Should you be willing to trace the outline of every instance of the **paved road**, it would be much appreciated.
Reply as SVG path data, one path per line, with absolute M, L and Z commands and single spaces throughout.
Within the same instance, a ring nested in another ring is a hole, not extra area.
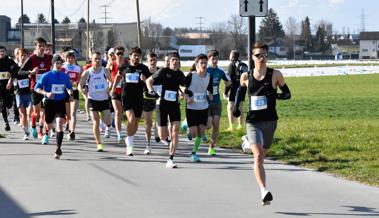
M 54 145 L 41 145 L 37 140 L 22 141 L 21 129 L 12 124 L 12 133 L 0 140 L 0 218 L 40 217 L 45 218 L 53 217 L 110 218 L 227 218 L 271 217 L 379 217 L 379 188 L 371 187 L 309 170 L 281 164 L 273 161 L 266 160 L 268 184 L 274 196 L 272 205 L 264 207 L 260 205 L 259 192 L 253 174 L 251 156 L 219 149 L 217 157 L 207 157 L 205 146 L 200 149 L 202 163 L 189 163 L 189 153 L 192 147 L 182 138 L 176 159 L 179 165 L 178 169 L 165 169 L 165 162 L 167 158 L 167 147 L 160 143 L 153 144 L 153 155 L 143 156 L 144 140 L 141 130 L 136 138 L 137 149 L 135 158 L 124 156 L 124 146 L 116 144 L 114 137 L 105 140 L 106 152 L 97 154 L 91 134 L 90 124 L 84 120 L 83 116 L 79 116 L 79 127 L 77 133 L 77 141 L 71 142 L 64 140 L 62 159 L 58 161 L 53 159 Z M 0 121 L 0 128 L 2 133 L 5 125 Z M 51 144 L 56 142 L 52 139 Z

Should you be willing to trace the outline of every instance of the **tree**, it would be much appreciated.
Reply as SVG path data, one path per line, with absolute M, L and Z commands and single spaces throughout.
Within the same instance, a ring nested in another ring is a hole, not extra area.
M 66 16 L 62 21 L 62 24 L 67 24 L 71 23 L 70 19 Z
M 54 23 L 57 24 L 59 24 L 59 21 L 56 19 L 54 19 Z
M 312 49 L 312 37 L 311 33 L 309 17 L 307 15 L 303 21 L 302 20 L 301 29 L 301 40 L 305 41 L 304 42 L 304 50 L 308 51 Z
M 159 40 L 162 35 L 163 29 L 162 25 L 158 23 L 155 23 L 151 22 L 151 19 L 146 20 L 148 21 L 143 22 L 142 31 L 143 29 L 143 44 L 145 48 L 151 52 L 155 52 L 155 50 L 159 48 Z
M 299 25 L 294 17 L 289 17 L 285 24 L 286 28 L 286 31 L 285 44 L 289 49 L 287 54 L 289 58 L 295 58 L 296 48 L 296 38 L 299 33 Z
M 247 31 L 247 27 L 246 20 L 240 16 L 238 15 L 231 15 L 230 19 L 227 22 L 227 26 L 231 35 L 232 40 L 234 49 L 237 49 L 241 53 L 243 54 L 247 52 L 246 49 L 247 48 L 246 44 L 246 40 L 243 39 L 245 38 Z
M 83 17 L 79 19 L 81 20 L 77 21 L 80 23 L 86 23 L 86 21 Z
M 228 35 L 227 24 L 224 22 L 218 22 L 220 23 L 215 23 L 211 25 L 210 29 L 211 33 L 209 35 L 209 39 L 213 46 L 217 49 L 220 54 L 220 58 L 224 59 L 228 59 L 229 55 L 229 52 L 234 48 L 232 47 L 233 43 L 229 33 Z
M 20 16 L 17 23 L 20 24 L 21 24 L 22 19 L 24 23 L 31 23 L 30 20 L 31 19 L 27 16 L 29 15 L 23 14 L 22 17 Z
M 281 24 L 277 15 L 275 11 L 271 8 L 270 8 L 268 12 L 268 15 L 262 20 L 258 34 L 259 39 L 266 41 L 271 40 L 275 40 L 279 38 L 284 38 L 285 34 L 282 24 Z
M 41 13 L 42 14 L 38 14 L 38 19 L 37 17 L 38 23 L 44 24 L 48 23 L 44 15 Z
M 330 47 L 330 45 L 326 35 L 327 33 L 325 29 L 320 25 L 317 29 L 315 42 L 314 43 L 314 51 L 319 52 L 326 52 Z

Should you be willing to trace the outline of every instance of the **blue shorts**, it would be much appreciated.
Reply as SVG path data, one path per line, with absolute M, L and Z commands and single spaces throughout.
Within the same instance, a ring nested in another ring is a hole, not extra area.
M 32 101 L 31 94 L 26 94 L 18 95 L 17 93 L 16 98 L 16 102 L 17 108 L 23 107 L 27 108 L 27 107 L 31 106 Z

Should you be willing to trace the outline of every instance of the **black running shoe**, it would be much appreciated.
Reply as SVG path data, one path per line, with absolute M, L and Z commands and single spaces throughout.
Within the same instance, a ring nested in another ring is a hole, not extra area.
M 270 204 L 273 199 L 273 197 L 271 193 L 272 192 L 267 192 L 263 199 L 262 200 L 262 204 L 263 206 L 267 205 L 271 205 Z
M 159 137 L 155 137 L 155 141 L 158 142 L 160 142 L 160 138 Z
M 69 135 L 69 139 L 70 141 L 74 141 L 75 139 L 75 133 L 74 132 L 70 132 Z
M 5 131 L 10 131 L 11 129 L 9 123 L 6 123 L 5 126 Z
M 56 159 L 60 159 L 60 157 L 62 154 L 62 152 L 60 148 L 57 148 L 55 152 L 54 157 Z

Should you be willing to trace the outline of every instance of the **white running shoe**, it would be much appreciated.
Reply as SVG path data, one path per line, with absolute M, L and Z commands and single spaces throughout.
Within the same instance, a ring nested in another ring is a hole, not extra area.
M 126 149 L 126 155 L 129 156 L 134 156 L 133 151 L 133 147 L 127 146 Z
M 110 138 L 110 128 L 108 127 L 106 127 L 104 135 L 105 138 Z
M 24 141 L 29 140 L 29 135 L 25 134 L 23 138 Z
M 169 159 L 168 160 L 166 164 L 166 168 L 177 168 L 177 164 L 175 164 L 173 160 Z
M 145 156 L 146 155 L 150 155 L 151 153 L 151 147 L 150 146 L 146 147 L 146 149 L 144 151 Z
M 161 140 L 162 143 L 167 146 L 169 145 L 169 142 L 166 140 Z

